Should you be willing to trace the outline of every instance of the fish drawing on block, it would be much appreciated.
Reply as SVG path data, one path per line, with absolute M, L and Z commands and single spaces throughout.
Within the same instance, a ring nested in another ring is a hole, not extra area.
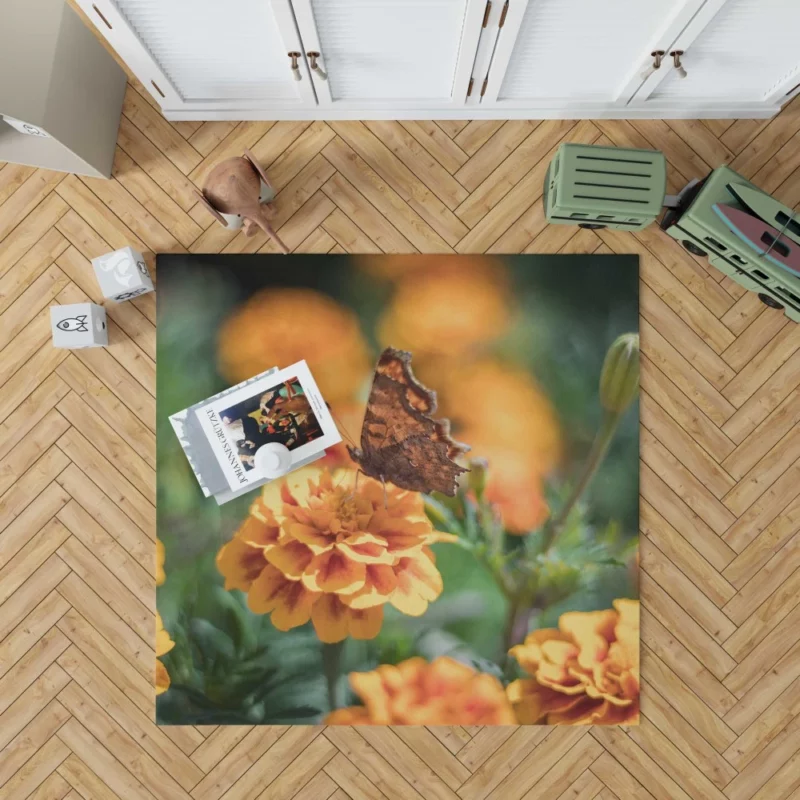
M 725 204 L 714 204 L 713 209 L 729 229 L 759 254 L 783 270 L 800 275 L 800 245 L 789 239 L 764 221 L 745 212 Z
M 56 327 L 63 331 L 70 332 L 88 332 L 87 315 L 81 315 L 75 317 L 63 319 L 57 323 Z

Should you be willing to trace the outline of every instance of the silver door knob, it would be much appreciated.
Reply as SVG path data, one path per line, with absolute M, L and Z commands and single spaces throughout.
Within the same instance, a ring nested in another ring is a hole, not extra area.
M 312 72 L 316 73 L 321 80 L 326 81 L 328 76 L 326 72 L 317 64 L 317 59 L 321 57 L 320 52 L 310 51 L 306 53 L 310 63 L 310 68 Z

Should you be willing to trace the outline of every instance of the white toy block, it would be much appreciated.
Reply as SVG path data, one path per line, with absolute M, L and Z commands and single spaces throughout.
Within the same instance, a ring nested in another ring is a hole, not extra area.
M 125 247 L 93 259 L 92 262 L 98 282 L 104 297 L 119 302 L 125 301 L 154 290 L 153 284 L 143 256 L 131 247 Z
M 58 305 L 50 307 L 51 325 L 54 346 L 58 348 L 75 349 L 89 347 L 104 346 L 108 345 L 108 336 L 105 308 L 89 302 L 69 305 Z

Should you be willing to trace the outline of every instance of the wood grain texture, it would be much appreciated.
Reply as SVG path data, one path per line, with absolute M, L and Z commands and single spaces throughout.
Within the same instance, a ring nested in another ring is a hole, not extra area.
M 663 148 L 668 155 L 672 188 L 722 162 L 767 182 L 776 195 L 800 201 L 796 102 L 774 121 L 393 122 L 216 122 L 170 125 L 133 80 L 127 91 L 112 180 L 105 182 L 13 165 L 0 165 L 0 799 L 44 798 L 350 800 L 551 800 L 797 798 L 800 783 L 800 330 L 653 228 L 635 234 L 546 226 L 541 201 L 542 174 L 561 140 Z M 155 365 L 154 301 L 149 295 L 109 310 L 110 347 L 71 353 L 50 348 L 47 306 L 99 297 L 88 259 L 125 243 L 158 252 L 271 252 L 267 238 L 230 235 L 197 205 L 192 190 L 216 161 L 247 146 L 268 166 L 278 191 L 275 227 L 296 252 L 615 252 L 640 254 L 642 288 L 642 724 L 628 729 L 517 728 L 341 729 L 267 727 L 157 728 L 153 720 Z

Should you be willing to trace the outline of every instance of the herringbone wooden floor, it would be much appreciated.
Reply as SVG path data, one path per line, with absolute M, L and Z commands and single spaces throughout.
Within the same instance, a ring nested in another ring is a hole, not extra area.
M 91 180 L 9 164 L 0 169 L 0 785 L 0 799 L 259 800 L 472 800 L 657 798 L 661 800 L 780 800 L 800 795 L 800 329 L 652 227 L 639 234 L 545 226 L 540 195 L 544 170 L 559 141 L 658 147 L 669 156 L 671 191 L 725 161 L 791 206 L 800 204 L 800 101 L 771 121 L 317 122 L 167 123 L 135 81 L 127 91 L 112 181 Z M 128 243 L 146 252 L 236 252 L 274 249 L 263 237 L 232 236 L 213 222 L 191 193 L 215 162 L 247 147 L 265 164 L 279 192 L 277 229 L 296 252 L 621 252 L 641 255 L 642 421 L 641 501 L 643 721 L 630 729 L 545 728 L 489 729 L 157 728 L 153 722 L 155 323 L 153 295 L 109 308 L 110 347 L 71 352 L 51 348 L 48 305 L 100 298 L 88 259 Z

